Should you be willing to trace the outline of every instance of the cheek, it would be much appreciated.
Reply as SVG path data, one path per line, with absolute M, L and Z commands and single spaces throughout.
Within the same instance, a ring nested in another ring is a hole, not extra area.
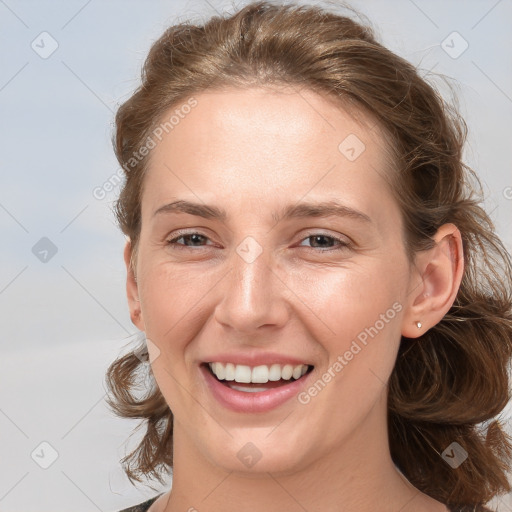
M 140 282 L 141 307 L 144 320 L 146 337 L 156 346 L 157 357 L 152 360 L 152 371 L 159 388 L 173 413 L 179 417 L 186 415 L 186 404 L 190 401 L 191 379 L 190 370 L 192 366 L 191 361 L 187 361 L 187 350 L 198 336 L 208 314 L 205 295 L 211 287 L 209 274 L 204 272 L 200 273 L 182 269 L 177 270 L 176 267 L 168 264 L 153 263 L 147 266 Z
M 286 285 L 274 300 L 286 301 L 293 305 L 290 321 L 300 321 L 319 341 L 333 338 L 335 343 L 352 339 L 371 326 L 402 297 L 401 289 L 405 286 L 403 276 L 398 275 L 397 269 L 381 259 L 369 259 L 361 264 L 348 264 L 343 267 L 322 268 L 289 266 L 279 268 L 276 272 Z M 200 329 L 216 307 L 212 302 L 216 287 L 220 286 L 225 271 L 217 267 L 199 269 L 192 266 L 178 268 L 170 263 L 153 262 L 144 268 L 139 290 L 147 337 L 158 342 L 166 342 L 165 350 L 177 351 L 194 337 L 195 331 Z
M 303 271 L 288 274 L 285 283 L 300 299 L 304 306 L 302 320 L 308 320 L 308 327 L 317 334 L 319 339 L 332 339 L 334 343 L 340 344 L 354 338 L 366 328 L 375 324 L 384 315 L 386 320 L 395 320 L 399 309 L 400 298 L 403 294 L 402 290 L 406 284 L 402 276 L 382 260 L 373 260 L 360 265 L 347 265 L 342 268 L 332 268 L 313 271 Z
M 320 418 L 333 424 L 344 425 L 337 433 L 329 432 L 334 438 L 344 432 L 348 425 L 356 425 L 380 396 L 394 366 L 401 337 L 401 318 L 403 306 L 400 299 L 403 280 L 389 268 L 368 266 L 357 270 L 342 272 L 338 269 L 330 274 L 301 281 L 304 293 L 308 290 L 315 290 L 308 295 L 312 299 L 307 305 L 318 314 L 319 320 L 310 315 L 307 328 L 321 345 L 327 361 L 321 368 L 317 379 L 299 398 L 300 403 L 307 404 L 311 413 L 311 421 Z
M 295 286 L 297 295 L 303 298 L 308 307 L 315 315 L 305 312 L 301 318 L 303 324 L 321 346 L 325 361 L 321 369 L 320 381 L 305 399 L 309 399 L 327 383 L 328 392 L 322 393 L 315 406 L 330 409 L 329 404 L 337 403 L 344 404 L 339 413 L 341 422 L 349 407 L 355 415 L 358 409 L 354 408 L 354 396 L 358 397 L 359 406 L 366 410 L 381 393 L 383 384 L 389 377 L 392 371 L 401 337 L 401 313 L 403 306 L 400 301 L 401 290 L 405 282 L 389 264 L 384 264 L 379 260 L 358 268 L 332 269 L 328 272 L 301 275 L 301 279 L 294 279 L 290 286 Z
M 166 261 L 161 247 L 157 247 L 148 237 L 143 228 L 139 241 L 137 259 L 138 290 L 141 312 L 148 349 L 150 353 L 151 371 L 160 390 L 170 408 L 174 411 L 180 406 L 180 388 L 179 383 L 184 382 L 181 365 L 177 364 L 182 357 L 187 338 L 180 335 L 179 331 L 183 326 L 192 325 L 187 315 L 195 299 L 196 284 L 190 286 L 190 281 L 183 272 L 176 272 Z
M 159 346 L 165 342 L 164 350 L 176 350 L 186 342 L 187 337 L 184 332 L 193 329 L 197 322 L 197 315 L 201 308 L 201 301 L 209 287 L 208 282 L 210 277 L 205 273 L 199 273 L 182 269 L 178 271 L 171 264 L 157 264 L 148 265 L 143 274 L 144 278 L 140 280 L 140 286 L 139 290 L 142 310 L 147 337 L 154 340 Z

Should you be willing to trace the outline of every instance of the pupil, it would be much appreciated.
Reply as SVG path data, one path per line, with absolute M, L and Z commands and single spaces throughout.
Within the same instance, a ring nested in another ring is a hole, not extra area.
M 192 234 L 194 235 L 189 235 L 189 239 L 192 243 L 194 245 L 199 245 L 202 241 L 202 235 L 196 234 Z
M 331 245 L 329 239 L 329 237 L 322 235 L 316 235 L 318 236 L 313 236 L 314 243 L 318 243 L 321 246 L 329 246 Z M 324 243 L 321 242 L 323 241 Z

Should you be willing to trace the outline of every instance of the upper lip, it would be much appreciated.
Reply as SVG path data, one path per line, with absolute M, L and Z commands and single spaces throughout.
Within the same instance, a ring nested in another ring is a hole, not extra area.
M 207 357 L 202 361 L 205 363 L 216 362 L 225 363 L 232 363 L 236 365 L 244 365 L 253 367 L 263 365 L 279 364 L 283 365 L 288 364 L 295 366 L 300 364 L 312 366 L 312 364 L 300 358 L 283 354 L 265 352 L 267 353 L 258 352 L 258 353 L 243 354 L 225 353 L 221 353 Z

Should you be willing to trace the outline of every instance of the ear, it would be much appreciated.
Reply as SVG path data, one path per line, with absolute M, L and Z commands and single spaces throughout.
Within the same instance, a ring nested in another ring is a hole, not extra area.
M 440 321 L 450 309 L 457 295 L 463 275 L 464 265 L 462 238 L 460 232 L 454 224 L 443 224 L 433 238 L 435 246 L 417 254 L 410 282 L 410 286 L 406 301 L 406 310 L 403 316 L 402 335 L 409 338 L 415 338 L 420 336 Z
M 134 325 L 142 331 L 146 330 L 145 329 L 138 292 L 138 286 L 133 264 L 132 259 L 132 246 L 131 241 L 127 240 L 124 250 L 124 257 L 127 273 L 126 290 L 131 320 Z

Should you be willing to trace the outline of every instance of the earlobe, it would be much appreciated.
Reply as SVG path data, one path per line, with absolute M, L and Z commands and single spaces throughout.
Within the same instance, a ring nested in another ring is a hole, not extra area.
M 460 232 L 454 224 L 444 224 L 437 232 L 433 239 L 435 243 L 434 247 L 417 254 L 414 267 L 414 273 L 411 277 L 410 288 L 408 294 L 406 311 L 403 317 L 402 336 L 413 338 L 420 336 L 440 321 L 450 309 L 457 295 L 463 275 L 464 265 L 462 238 Z
M 144 331 L 144 326 L 138 290 L 137 278 L 135 274 L 132 247 L 131 241 L 127 241 L 124 250 L 124 258 L 127 274 L 126 289 L 129 309 L 130 311 L 130 317 L 134 325 L 141 330 Z

